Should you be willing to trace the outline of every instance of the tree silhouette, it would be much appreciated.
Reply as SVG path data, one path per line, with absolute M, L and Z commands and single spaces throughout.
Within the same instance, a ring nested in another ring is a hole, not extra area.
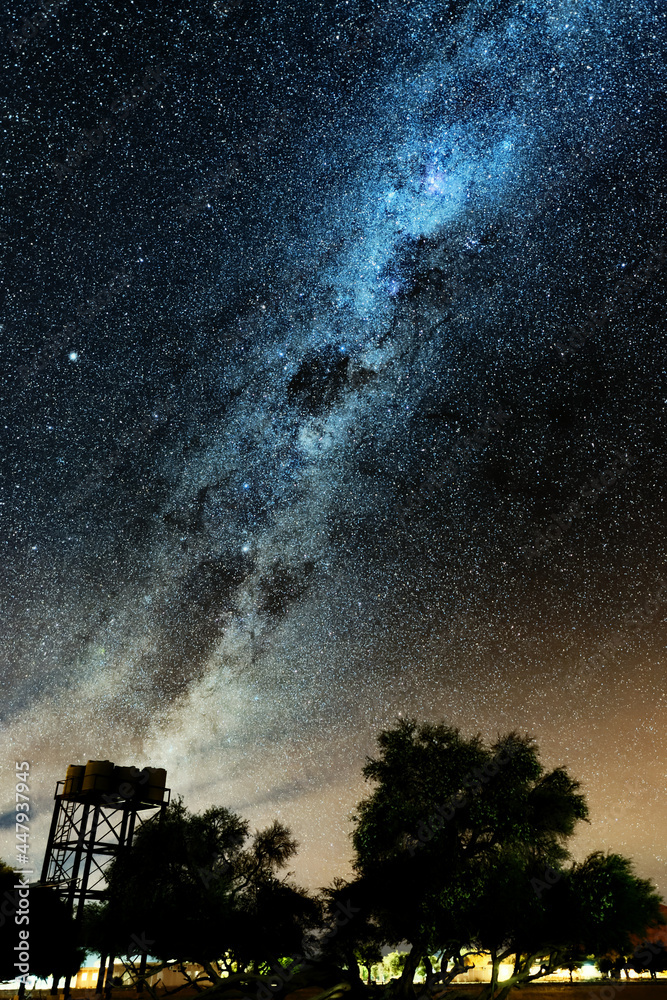
M 247 822 L 223 807 L 213 807 L 200 814 L 191 814 L 179 799 L 168 806 L 163 820 L 151 819 L 138 830 L 131 848 L 115 860 L 108 871 L 109 901 L 88 921 L 89 933 L 99 941 L 98 949 L 121 956 L 134 956 L 144 951 L 166 963 L 191 961 L 202 964 L 212 985 L 233 985 L 227 976 L 268 976 L 286 955 L 302 951 L 304 934 L 319 921 L 319 904 L 281 873 L 298 848 L 288 830 L 278 822 L 251 836 Z
M 19 931 L 29 931 L 29 975 L 44 979 L 55 974 L 58 978 L 78 972 L 86 952 L 80 945 L 74 922 L 66 905 L 53 890 L 45 886 L 29 885 L 27 922 L 16 923 L 15 917 L 19 913 L 19 894 L 16 887 L 19 883 L 20 874 L 0 860 L 0 981 L 8 981 L 17 978 L 21 971 L 15 967 L 16 957 L 15 947 L 20 943 Z
M 587 807 L 579 785 L 562 766 L 547 772 L 540 762 L 537 746 L 530 738 L 511 733 L 487 747 L 479 737 L 465 738 L 453 727 L 404 721 L 379 735 L 379 757 L 368 760 L 363 773 L 376 789 L 358 805 L 353 836 L 357 878 L 348 890 L 357 889 L 365 901 L 367 918 L 374 918 L 386 942 L 408 941 L 411 946 L 397 991 L 401 997 L 412 997 L 414 974 L 421 961 L 434 954 L 442 955 L 436 976 L 447 983 L 462 969 L 466 955 L 486 950 L 491 955 L 491 982 L 482 989 L 481 997 L 503 999 L 513 985 L 541 977 L 581 953 L 599 953 L 611 947 L 627 947 L 629 931 L 642 930 L 658 917 L 658 898 L 651 885 L 635 877 L 629 861 L 616 855 L 594 854 L 580 865 L 573 865 L 566 846 L 578 823 L 588 817 Z M 500 963 L 514 955 L 513 975 L 509 981 L 498 984 Z

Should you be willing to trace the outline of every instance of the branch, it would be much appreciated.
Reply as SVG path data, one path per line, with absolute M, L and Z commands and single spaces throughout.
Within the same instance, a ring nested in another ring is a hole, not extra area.
M 198 994 L 202 992 L 199 983 L 205 981 L 212 982 L 210 976 L 197 974 L 194 979 L 190 975 L 187 971 L 183 963 L 181 961 L 179 968 L 179 970 L 187 981 L 171 990 L 165 989 L 165 995 L 173 995 L 192 985 Z
M 213 985 L 212 989 L 219 986 L 225 981 L 214 968 L 212 962 L 208 961 L 203 961 L 201 964 L 207 974 Z
M 545 966 L 545 972 L 541 971 L 531 976 L 526 977 L 526 981 L 532 981 L 550 973 L 560 966 L 561 960 L 565 957 L 566 951 L 559 952 L 557 949 L 555 952 L 550 952 L 548 960 Z M 536 958 L 539 956 L 533 956 Z
M 544 970 L 540 969 L 537 973 L 531 975 L 530 970 L 531 966 L 542 957 L 541 953 L 533 953 L 526 956 L 525 960 L 521 963 L 519 953 L 517 953 L 514 971 L 511 977 L 502 983 L 503 988 L 512 986 L 518 983 L 526 983 L 531 982 L 549 974 L 559 967 L 566 952 L 557 950 L 554 952 L 550 952 L 546 963 L 543 962 Z
M 146 988 L 150 994 L 153 1000 L 157 1000 L 157 987 L 161 981 L 157 982 L 155 988 L 147 981 L 165 969 L 177 965 L 178 961 L 166 961 L 156 967 L 147 968 L 143 976 L 138 973 L 137 967 L 130 956 L 118 956 L 120 962 L 132 978 L 132 985 L 135 987 L 142 983 Z M 163 987 L 166 993 L 166 988 L 162 982 Z

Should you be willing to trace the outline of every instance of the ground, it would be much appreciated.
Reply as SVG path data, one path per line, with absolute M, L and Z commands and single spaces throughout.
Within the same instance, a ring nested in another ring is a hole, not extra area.
M 571 984 L 551 983 L 534 983 L 520 989 L 513 989 L 508 1000 L 584 1000 L 615 1000 L 617 994 L 623 995 L 624 1000 L 667 1000 L 667 977 L 653 981 L 648 979 L 625 981 L 596 980 Z M 480 992 L 481 984 L 455 984 L 446 992 L 449 998 L 463 997 L 467 1000 L 473 1000 Z M 317 988 L 306 988 L 288 995 L 286 1000 L 310 1000 L 320 992 Z M 114 990 L 114 1000 L 135 1000 L 136 992 L 128 990 Z M 73 1000 L 92 1000 L 93 990 L 73 990 Z M 49 992 L 39 990 L 26 995 L 26 1000 L 50 1000 Z M 198 995 L 192 991 L 184 990 L 175 995 L 178 1000 Z M 16 995 L 12 991 L 0 990 L 0 1000 L 10 1000 Z M 142 1000 L 150 1000 L 150 994 L 144 992 Z

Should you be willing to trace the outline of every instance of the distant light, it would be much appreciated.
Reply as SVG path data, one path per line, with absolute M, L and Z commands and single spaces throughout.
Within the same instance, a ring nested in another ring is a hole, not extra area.
M 581 972 L 583 976 L 587 978 L 596 977 L 600 976 L 598 969 L 594 965 L 586 964 L 581 967 Z
M 70 352 L 68 356 L 70 361 L 75 362 L 78 360 L 79 356 L 77 352 L 73 351 L 71 352 Z
M 248 490 L 250 488 L 250 484 L 246 482 L 245 481 L 242 485 L 244 490 Z

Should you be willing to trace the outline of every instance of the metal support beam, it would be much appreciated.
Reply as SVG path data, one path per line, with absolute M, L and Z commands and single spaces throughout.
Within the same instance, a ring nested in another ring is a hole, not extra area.
M 40 882 L 52 888 L 65 902 L 76 923 L 81 921 L 85 905 L 92 901 L 107 898 L 106 871 L 111 861 L 131 845 L 135 831 L 148 819 L 158 814 L 163 818 L 170 796 L 170 789 L 163 788 L 165 771 L 159 785 L 146 785 L 147 768 L 142 772 L 127 768 L 117 769 L 103 761 L 115 773 L 120 772 L 123 776 L 122 782 L 105 773 L 107 791 L 101 791 L 98 786 L 84 789 L 82 785 L 75 786 L 68 769 L 68 781 L 56 783 L 55 802 Z M 114 956 L 102 956 L 97 985 L 98 994 L 104 989 L 109 996 L 113 980 Z M 65 981 L 65 996 L 69 996 L 70 976 Z M 127 780 L 128 769 L 137 777 Z

